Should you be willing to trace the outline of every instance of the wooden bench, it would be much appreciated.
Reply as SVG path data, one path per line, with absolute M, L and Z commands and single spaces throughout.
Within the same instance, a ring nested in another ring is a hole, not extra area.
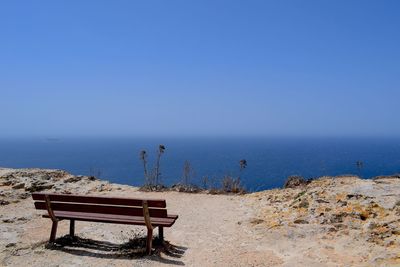
M 147 234 L 146 253 L 151 254 L 152 245 L 153 229 L 159 227 L 159 238 L 163 241 L 163 227 L 172 227 L 179 215 L 168 215 L 165 200 L 124 198 L 116 197 L 72 195 L 45 193 L 33 193 L 32 197 L 34 201 L 35 208 L 39 210 L 46 210 L 48 213 L 42 216 L 52 220 L 52 227 L 49 242 L 54 242 L 56 237 L 58 222 L 62 220 L 70 220 L 70 236 L 74 237 L 75 225 L 75 221 L 83 221 L 120 224 L 139 225 L 147 226 Z

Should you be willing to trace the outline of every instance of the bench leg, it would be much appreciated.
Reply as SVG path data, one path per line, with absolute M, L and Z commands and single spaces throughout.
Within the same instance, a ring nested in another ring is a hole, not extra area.
M 50 237 L 49 243 L 50 242 L 54 242 L 56 237 L 57 228 L 58 224 L 58 221 L 53 221 L 52 226 Z
M 147 236 L 146 247 L 146 251 L 147 255 L 151 255 L 152 246 L 153 230 L 154 229 L 149 228 L 148 231 Z
M 70 229 L 69 233 L 70 237 L 74 237 L 75 233 L 75 220 L 71 219 L 70 222 Z
M 164 234 L 163 227 L 159 226 L 159 238 L 162 243 L 164 240 Z

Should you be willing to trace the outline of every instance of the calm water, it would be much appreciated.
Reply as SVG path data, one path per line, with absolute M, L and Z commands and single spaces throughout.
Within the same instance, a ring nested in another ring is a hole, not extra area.
M 232 139 L 214 139 L 208 138 L 178 139 L 166 138 L 138 139 L 64 139 L 56 140 L 34 139 L 0 139 L 0 166 L 18 168 L 27 167 L 50 168 L 64 169 L 74 174 L 83 174 L 88 175 L 100 173 L 100 178 L 115 182 L 136 185 L 142 184 L 143 178 L 142 164 L 139 158 L 139 152 L 143 149 L 148 151 L 150 166 L 153 163 L 159 144 L 164 144 L 167 148 L 161 160 L 162 181 L 169 185 L 181 181 L 183 164 L 185 160 L 189 160 L 195 172 L 193 183 L 200 183 L 202 176 L 215 177 L 220 177 L 225 174 L 237 175 L 239 171 L 239 160 L 246 159 L 249 167 L 242 173 L 242 180 L 248 190 L 260 190 L 282 186 L 288 175 L 300 175 L 308 178 L 326 175 L 357 174 L 365 178 L 396 173 L 400 173 L 400 139 L 280 139 L 276 138 L 264 139 Z M 356 161 L 363 161 L 363 169 L 357 169 Z

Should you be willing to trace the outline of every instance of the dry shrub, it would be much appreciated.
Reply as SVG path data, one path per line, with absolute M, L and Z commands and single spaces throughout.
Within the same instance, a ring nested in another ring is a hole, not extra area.
M 241 184 L 240 178 L 234 178 L 230 176 L 227 175 L 223 177 L 222 182 L 222 191 L 228 193 L 244 193 L 245 191 L 244 187 Z

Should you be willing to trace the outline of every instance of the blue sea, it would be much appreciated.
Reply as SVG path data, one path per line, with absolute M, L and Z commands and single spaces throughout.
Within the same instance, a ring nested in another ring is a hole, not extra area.
M 154 164 L 159 144 L 163 144 L 167 148 L 162 156 L 160 170 L 163 183 L 170 185 L 181 182 L 184 162 L 189 161 L 193 169 L 192 183 L 201 185 L 204 175 L 216 184 L 223 175 L 239 176 L 239 161 L 243 159 L 247 160 L 247 168 L 241 173 L 241 180 L 247 190 L 252 191 L 281 187 L 288 176 L 293 175 L 299 175 L 309 179 L 326 175 L 333 176 L 345 174 L 355 174 L 365 178 L 369 178 L 380 175 L 388 175 L 400 172 L 400 139 L 388 138 L 66 138 L 56 139 L 27 138 L 23 139 L 0 139 L 0 166 L 15 168 L 50 168 L 63 169 L 74 174 L 95 175 L 103 179 L 113 182 L 138 186 L 143 184 L 143 165 L 139 158 L 139 154 L 142 149 L 147 151 L 150 169 Z M 363 162 L 362 166 L 357 166 L 356 161 Z

